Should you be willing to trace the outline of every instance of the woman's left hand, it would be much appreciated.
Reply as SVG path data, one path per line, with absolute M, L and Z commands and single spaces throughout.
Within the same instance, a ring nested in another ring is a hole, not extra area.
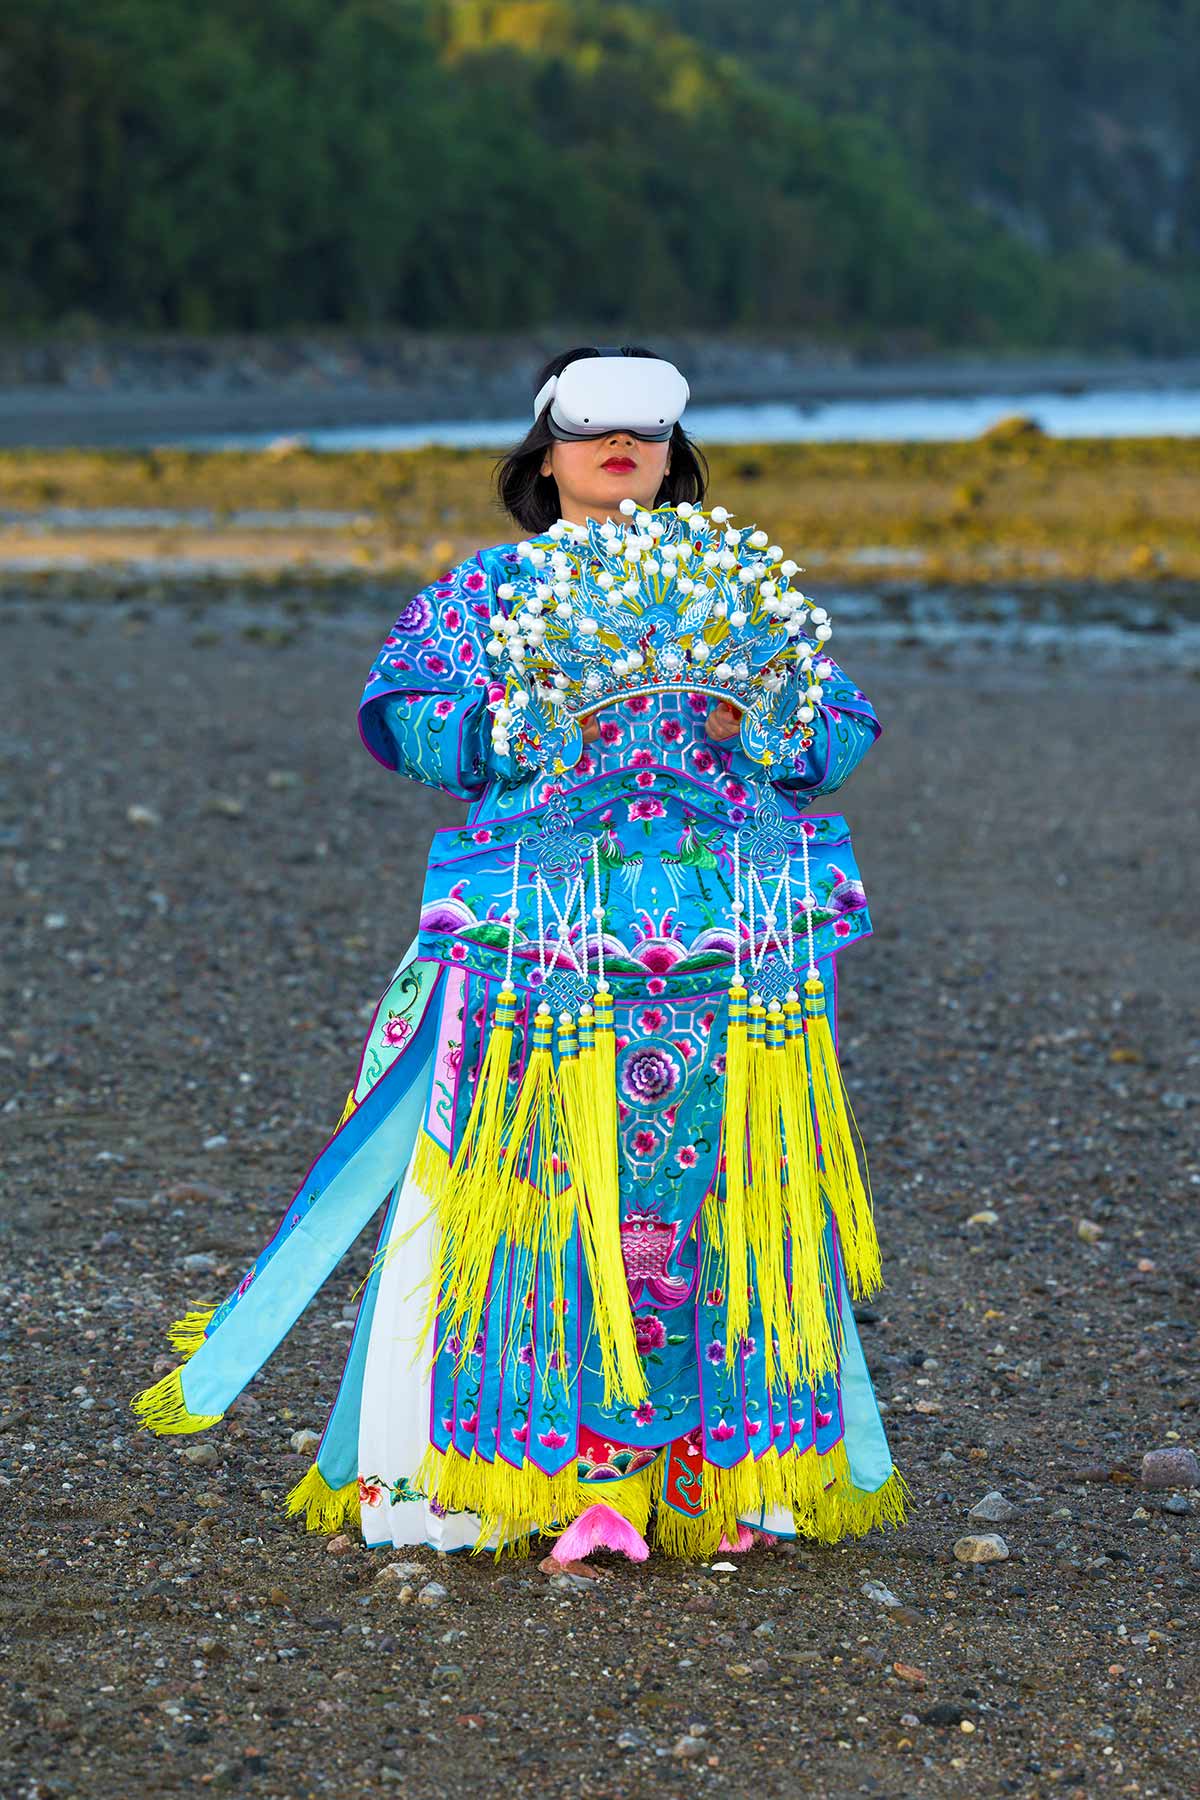
M 739 735 L 742 712 L 729 702 L 721 700 L 708 716 L 706 723 L 707 735 L 716 742 L 724 742 Z

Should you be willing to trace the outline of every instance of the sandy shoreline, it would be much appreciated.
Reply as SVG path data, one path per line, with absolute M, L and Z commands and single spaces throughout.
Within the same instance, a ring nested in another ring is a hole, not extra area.
M 305 1795 L 518 1796 L 904 1796 L 1184 1797 L 1200 1782 L 1194 1618 L 1200 1587 L 1197 1499 L 1138 1487 L 1142 1451 L 1197 1440 L 1197 1109 L 1197 683 L 1167 669 L 1149 669 L 1123 701 L 1074 662 L 958 661 L 924 647 L 839 635 L 840 657 L 876 704 L 885 733 L 846 787 L 817 806 L 849 817 L 875 930 L 845 958 L 838 986 L 843 1063 L 869 1154 L 888 1284 L 863 1323 L 864 1348 L 916 1506 L 909 1528 L 835 1549 L 748 1557 L 731 1576 L 649 1562 L 577 1595 L 550 1590 L 535 1565 L 413 1558 L 450 1592 L 441 1607 L 402 1606 L 363 1550 L 336 1557 L 281 1516 L 282 1495 L 303 1468 L 289 1435 L 324 1423 L 367 1246 L 352 1252 L 227 1423 L 202 1439 L 154 1441 L 133 1432 L 126 1399 L 163 1357 L 168 1322 L 227 1289 L 267 1235 L 341 1107 L 372 1004 L 410 939 L 428 835 L 462 809 L 378 768 L 358 743 L 353 714 L 367 667 L 392 619 L 381 594 L 377 611 L 299 622 L 264 641 L 241 613 L 136 605 L 0 610 L 3 795 L 0 816 L 0 1136 L 6 1176 L 0 1309 L 1 1658 L 0 1789 L 72 1799 L 214 1787 L 279 1800 Z M 1014 1505 L 1007 1561 L 966 1569 L 952 1558 L 971 1505 L 997 1487 Z

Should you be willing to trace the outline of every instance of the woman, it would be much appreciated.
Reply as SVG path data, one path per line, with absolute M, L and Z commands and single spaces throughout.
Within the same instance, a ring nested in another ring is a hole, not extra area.
M 464 826 L 435 834 L 418 940 L 380 999 L 342 1122 L 298 1190 L 276 1236 L 221 1308 L 187 1315 L 172 1336 L 190 1360 L 134 1403 L 152 1430 L 189 1432 L 217 1421 L 381 1203 L 388 1204 L 339 1391 L 313 1467 L 289 1497 L 313 1529 L 334 1530 L 357 1511 L 368 1545 L 521 1546 L 536 1532 L 561 1532 L 554 1561 L 569 1565 L 596 1547 L 700 1557 L 799 1532 L 829 1541 L 904 1517 L 906 1486 L 892 1463 L 850 1305 L 878 1280 L 877 1247 L 831 1075 L 816 1073 L 823 1014 L 834 1024 L 836 951 L 872 929 L 844 818 L 805 810 L 844 782 L 881 729 L 869 701 L 827 657 L 813 705 L 764 667 L 677 668 L 645 632 L 586 675 L 600 703 L 571 716 L 580 611 L 537 582 L 539 562 L 561 575 L 581 557 L 619 569 L 615 523 L 635 512 L 653 559 L 627 549 L 633 568 L 697 568 L 749 539 L 701 508 L 707 471 L 679 422 L 688 391 L 680 373 L 647 350 L 586 347 L 554 357 L 539 374 L 533 429 L 498 469 L 499 498 L 521 528 L 543 542 L 487 547 L 439 577 L 406 603 L 372 666 L 359 709 L 360 735 L 377 762 L 470 802 Z M 807 1042 L 816 1111 L 800 1104 L 796 1079 L 766 1073 L 804 1067 Z M 549 613 L 561 614 L 559 666 L 546 662 Z M 521 676 L 526 650 L 562 691 Z M 569 716 L 545 722 L 556 697 Z

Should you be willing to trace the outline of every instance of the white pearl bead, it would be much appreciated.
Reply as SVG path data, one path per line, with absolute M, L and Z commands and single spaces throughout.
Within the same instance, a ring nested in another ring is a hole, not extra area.
M 767 533 L 760 529 L 751 533 L 748 539 L 750 545 L 755 548 L 760 548 L 768 543 L 768 538 Z
M 686 520 L 690 518 L 695 509 L 691 502 L 685 500 L 679 502 L 675 510 L 680 518 Z
M 798 566 L 792 559 L 785 559 L 780 566 L 780 572 L 784 575 L 789 577 L 798 571 Z
M 730 516 L 728 510 L 719 506 L 710 509 L 710 516 L 713 521 L 720 523 L 724 523 Z
M 625 498 L 620 501 L 619 508 L 620 512 L 627 516 L 633 515 L 637 510 L 637 504 L 632 498 Z

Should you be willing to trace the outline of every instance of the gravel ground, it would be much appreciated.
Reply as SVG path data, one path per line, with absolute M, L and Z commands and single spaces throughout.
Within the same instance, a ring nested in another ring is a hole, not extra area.
M 306 1462 L 291 1434 L 322 1425 L 344 1354 L 351 1296 L 369 1253 L 361 1242 L 221 1428 L 201 1438 L 156 1440 L 134 1430 L 127 1397 L 169 1363 L 163 1332 L 187 1305 L 216 1301 L 267 1235 L 345 1099 L 372 1004 L 410 940 L 427 835 L 460 810 L 373 765 L 353 726 L 361 680 L 395 609 L 387 594 L 371 606 L 267 630 L 226 606 L 0 607 L 4 1000 L 0 1076 L 4 1193 L 0 1317 L 1 1792 L 6 1796 L 383 1795 L 795 1796 L 1187 1795 L 1199 1783 L 1194 1645 L 1200 1563 L 1196 1491 L 1144 1485 L 1143 1452 L 1196 1446 L 1197 1038 L 1197 681 L 1144 657 L 1136 672 L 1011 656 L 988 664 L 951 648 L 857 637 L 839 653 L 878 705 L 885 735 L 846 789 L 823 806 L 849 814 L 877 930 L 844 958 L 839 986 L 843 1062 L 869 1151 L 888 1287 L 862 1314 L 864 1344 L 915 1505 L 910 1527 L 840 1547 L 751 1553 L 729 1574 L 650 1561 L 579 1589 L 551 1585 L 536 1564 L 415 1555 L 406 1581 L 378 1580 L 391 1558 L 305 1536 L 280 1503 Z M 999 1531 L 1007 1559 L 964 1566 L 956 1539 Z M 969 1510 L 996 1489 L 1013 1509 L 998 1523 L 976 1523 Z

